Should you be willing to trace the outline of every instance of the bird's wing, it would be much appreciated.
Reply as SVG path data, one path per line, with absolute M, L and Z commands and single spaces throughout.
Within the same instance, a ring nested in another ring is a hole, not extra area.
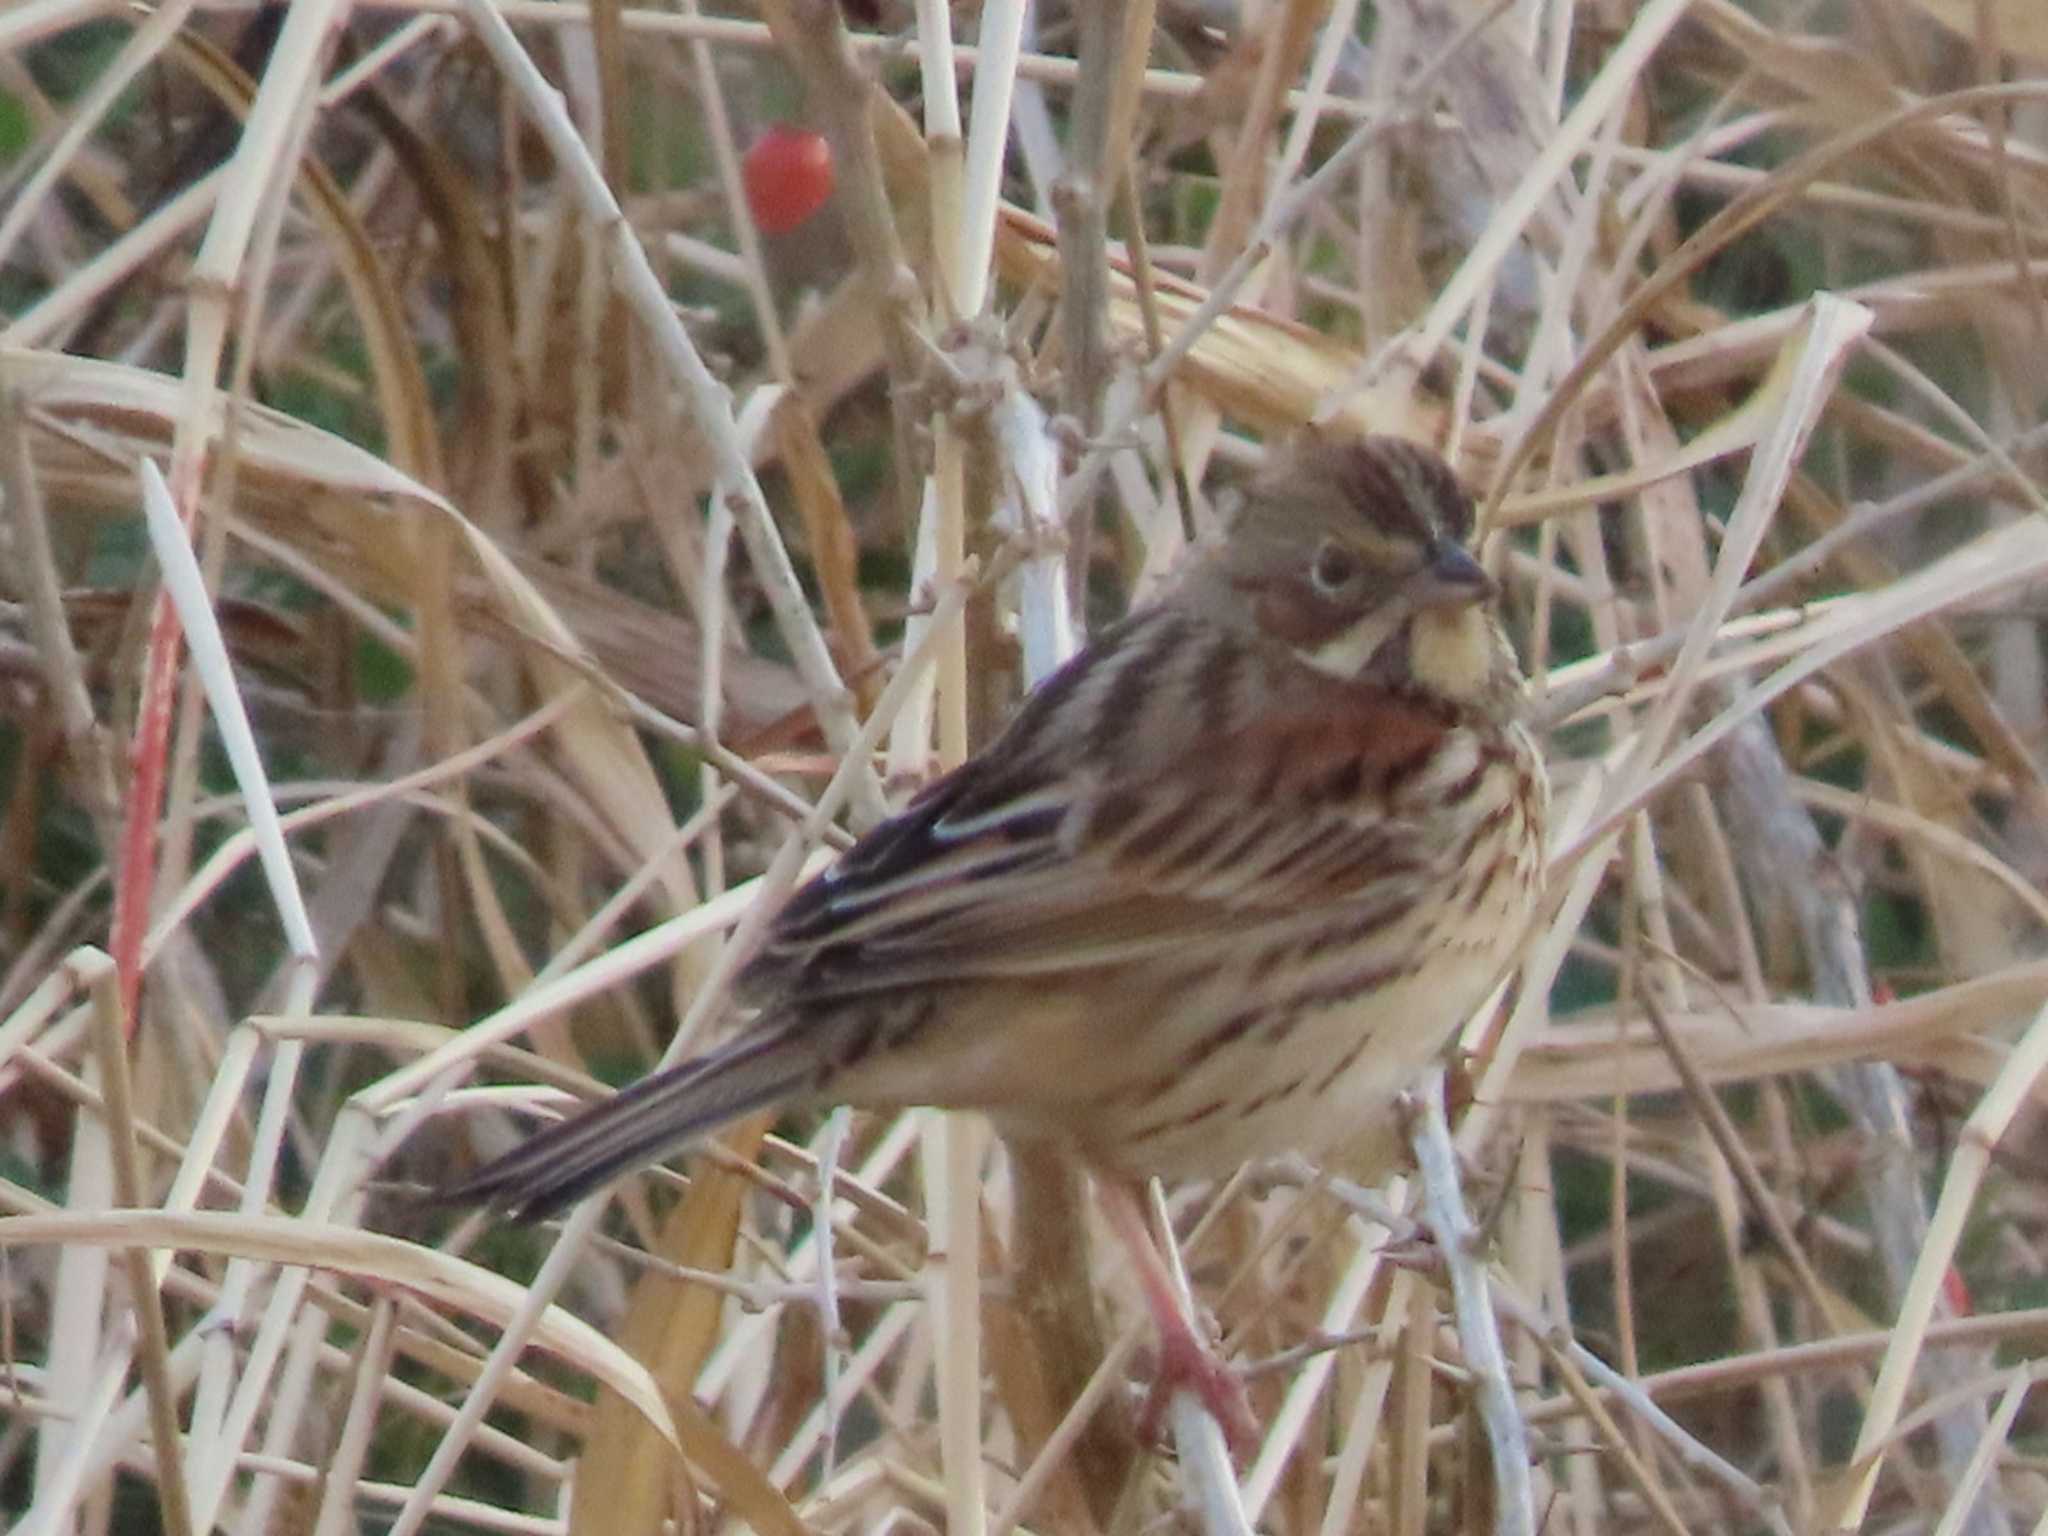
M 1405 906 L 1452 856 L 1420 821 L 1397 812 L 1401 787 L 1429 768 L 1452 726 L 1439 709 L 1373 688 L 1309 679 L 1236 678 L 1237 686 L 1264 690 L 1240 709 L 1209 709 L 1217 728 L 1184 751 L 1191 699 L 1170 697 L 1177 675 L 1167 666 L 1155 678 L 1170 696 L 1131 694 L 1114 734 L 1101 724 L 1118 688 L 1113 659 L 1106 677 L 1056 675 L 998 745 L 937 785 L 791 900 L 742 982 L 763 1002 L 781 993 L 820 1001 L 942 981 L 1080 972 L 1182 947 L 1226 940 L 1259 923 L 1295 921 L 1341 901 L 1361 912 Z

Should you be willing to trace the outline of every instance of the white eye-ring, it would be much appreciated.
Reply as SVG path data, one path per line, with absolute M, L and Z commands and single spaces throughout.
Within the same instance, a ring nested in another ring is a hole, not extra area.
M 1362 572 L 1361 562 L 1355 552 L 1336 539 L 1326 539 L 1318 548 L 1311 566 L 1310 575 L 1312 583 L 1321 594 L 1328 596 L 1337 595 L 1353 584 Z

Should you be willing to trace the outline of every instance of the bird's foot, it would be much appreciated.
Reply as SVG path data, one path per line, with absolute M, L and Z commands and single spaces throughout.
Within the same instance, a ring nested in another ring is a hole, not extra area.
M 1235 1456 L 1248 1460 L 1262 1440 L 1262 1427 L 1253 1411 L 1242 1377 L 1207 1343 L 1186 1327 L 1161 1328 L 1159 1366 L 1139 1414 L 1138 1430 L 1145 1444 L 1157 1444 L 1165 1439 L 1166 1419 L 1174 1397 L 1183 1390 L 1193 1394 L 1222 1430 Z

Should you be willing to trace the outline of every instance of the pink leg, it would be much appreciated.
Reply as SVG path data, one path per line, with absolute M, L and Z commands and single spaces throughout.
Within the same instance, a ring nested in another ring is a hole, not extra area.
M 1136 1191 L 1130 1184 L 1099 1175 L 1095 1182 L 1100 1206 L 1129 1256 L 1161 1342 L 1158 1372 L 1141 1415 L 1140 1430 L 1147 1438 L 1156 1438 L 1164 1414 L 1176 1391 L 1192 1391 L 1224 1431 L 1234 1450 L 1246 1455 L 1259 1444 L 1261 1427 L 1253 1413 L 1242 1381 L 1203 1336 L 1198 1324 L 1189 1314 L 1164 1256 L 1160 1253 Z

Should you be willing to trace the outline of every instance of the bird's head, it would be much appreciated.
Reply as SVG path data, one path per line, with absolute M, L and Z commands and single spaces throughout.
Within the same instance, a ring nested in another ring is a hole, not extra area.
M 1237 610 L 1232 615 L 1324 675 L 1434 696 L 1459 706 L 1482 707 L 1517 685 L 1520 673 L 1492 614 L 1498 588 L 1468 547 L 1474 528 L 1474 503 L 1449 466 L 1435 452 L 1403 438 L 1371 437 L 1341 443 L 1312 437 L 1279 452 L 1247 489 L 1226 540 L 1214 551 L 1194 586 L 1207 603 Z

